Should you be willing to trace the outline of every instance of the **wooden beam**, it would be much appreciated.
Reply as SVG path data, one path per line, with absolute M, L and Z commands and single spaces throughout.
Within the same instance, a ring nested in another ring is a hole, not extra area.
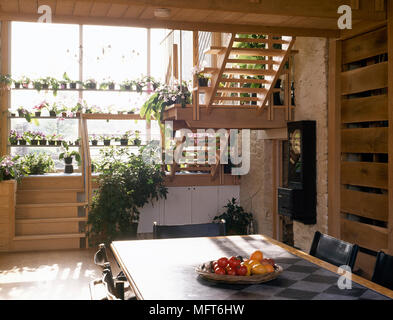
M 340 76 L 341 70 L 341 59 L 342 53 L 340 40 L 330 40 L 329 45 L 329 79 L 328 102 L 328 233 L 335 237 L 340 238 L 340 166 L 341 152 L 340 147 L 341 143 L 340 139 L 341 119 L 340 121 L 341 111 L 341 90 Z
M 338 18 L 337 10 L 340 5 L 351 5 L 354 0 L 321 0 L 317 1 L 313 0 L 297 0 L 295 4 L 293 0 L 256 1 L 242 0 L 231 1 L 225 0 L 167 0 L 95 0 L 95 2 L 110 2 L 114 4 L 123 4 L 163 8 L 173 8 L 215 11 L 227 12 L 250 13 L 268 15 L 273 15 L 299 17 Z M 353 10 L 353 19 L 377 20 L 386 18 L 386 12 L 375 12 L 375 5 L 373 1 L 363 1 L 361 7 L 357 10 Z M 89 2 L 92 0 L 77 0 L 80 2 Z
M 230 33 L 234 32 L 247 34 L 248 33 L 275 34 L 284 34 L 290 36 L 319 37 L 338 38 L 340 34 L 338 29 L 301 28 L 289 26 L 279 26 L 281 27 L 260 24 L 260 25 L 218 23 L 198 22 L 151 19 L 123 18 L 99 17 L 77 16 L 65 16 L 53 15 L 52 19 L 52 23 L 73 24 L 98 25 L 117 26 L 123 26 L 147 28 L 161 28 L 192 31 L 196 30 L 210 32 L 217 32 Z M 39 14 L 21 14 L 0 12 L 0 20 L 16 21 L 37 22 Z
M 0 156 L 8 154 L 8 146 L 7 148 L 8 140 L 9 125 L 8 112 L 10 100 L 10 90 L 1 90 L 0 93 L 1 97 L 0 116 Z M 1 21 L 1 73 L 4 75 L 10 73 L 10 44 L 9 40 L 10 28 L 10 23 L 7 21 Z
M 389 190 L 388 194 L 389 198 L 388 231 L 388 253 L 393 255 L 393 173 L 392 175 L 393 169 L 393 2 L 388 0 L 388 53 L 389 57 L 388 64 L 388 104 L 389 126 L 389 140 L 388 147 L 389 153 L 388 172 L 389 170 L 388 182 L 388 186 Z

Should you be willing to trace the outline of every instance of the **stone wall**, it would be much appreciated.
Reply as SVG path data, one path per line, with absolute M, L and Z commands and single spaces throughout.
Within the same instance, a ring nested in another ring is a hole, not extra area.
M 300 38 L 296 40 L 294 49 L 299 51 L 294 60 L 295 94 L 296 103 L 295 120 L 317 120 L 317 225 L 308 226 L 295 221 L 293 226 L 294 238 L 294 245 L 308 253 L 312 240 L 315 231 L 327 232 L 327 152 L 328 148 L 327 133 L 327 116 L 328 112 L 327 99 L 328 71 L 328 39 L 314 38 Z M 251 138 L 251 166 L 249 174 L 241 178 L 240 201 L 243 207 L 253 213 L 257 222 L 257 232 L 272 236 L 272 203 L 273 199 L 271 163 L 272 141 L 262 139 L 258 131 L 252 131 Z

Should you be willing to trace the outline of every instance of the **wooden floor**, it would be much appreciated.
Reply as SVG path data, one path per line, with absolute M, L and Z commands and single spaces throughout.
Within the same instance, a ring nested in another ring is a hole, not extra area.
M 9 253 L 0 253 L 0 300 L 90 300 L 89 282 L 94 279 L 99 278 L 101 274 L 101 269 L 94 264 L 93 259 L 95 253 L 98 249 L 77 249 L 73 250 L 65 250 L 41 252 Z M 118 271 L 116 263 L 111 263 L 114 272 Z

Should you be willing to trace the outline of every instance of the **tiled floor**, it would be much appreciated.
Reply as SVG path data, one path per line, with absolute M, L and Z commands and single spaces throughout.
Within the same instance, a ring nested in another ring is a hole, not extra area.
M 0 253 L 0 300 L 28 300 L 32 299 L 39 300 L 83 300 L 90 299 L 89 282 L 94 279 L 99 278 L 101 274 L 101 269 L 94 264 L 93 259 L 96 249 L 81 249 L 79 250 L 69 250 L 38 252 L 14 253 Z M 114 273 L 119 271 L 115 263 L 111 263 Z

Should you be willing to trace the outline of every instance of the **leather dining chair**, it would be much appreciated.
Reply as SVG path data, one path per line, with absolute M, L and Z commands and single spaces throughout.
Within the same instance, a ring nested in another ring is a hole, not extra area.
M 339 267 L 343 265 L 347 265 L 353 270 L 359 248 L 358 245 L 349 243 L 344 241 L 322 233 L 316 230 L 313 240 L 310 251 L 310 255 L 332 264 Z
M 373 282 L 390 289 L 391 290 L 393 290 L 393 256 L 387 254 L 382 251 L 379 251 L 377 255 L 376 261 L 373 273 L 372 280 Z
M 179 238 L 194 237 L 205 237 L 226 236 L 226 227 L 225 220 L 222 219 L 219 223 L 188 224 L 180 225 L 160 225 L 156 222 L 153 223 L 153 238 L 156 239 Z

